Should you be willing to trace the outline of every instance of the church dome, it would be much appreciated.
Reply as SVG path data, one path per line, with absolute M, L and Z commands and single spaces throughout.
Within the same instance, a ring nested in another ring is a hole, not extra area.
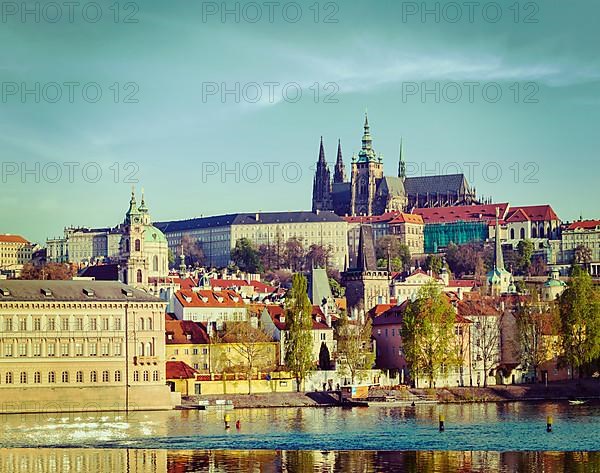
M 167 240 L 164 234 L 157 228 L 151 225 L 147 225 L 144 232 L 145 243 L 167 243 Z

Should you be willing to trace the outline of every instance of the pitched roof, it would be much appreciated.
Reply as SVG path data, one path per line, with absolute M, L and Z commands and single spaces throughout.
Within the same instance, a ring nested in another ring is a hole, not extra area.
M 115 281 L 119 280 L 118 271 L 118 264 L 114 264 L 102 264 L 89 266 L 85 268 L 81 274 L 82 277 L 92 277 L 98 281 Z
M 403 179 L 398 177 L 392 176 L 385 176 L 380 184 L 380 185 L 384 185 L 387 189 L 387 194 L 390 196 L 405 196 L 405 189 Z
M 326 270 L 319 268 L 312 268 L 309 279 L 308 295 L 313 305 L 320 305 L 324 299 L 328 301 L 332 299 L 332 294 Z
M 287 322 L 285 316 L 285 311 L 283 307 L 274 305 L 270 306 L 266 306 L 266 310 L 277 329 L 282 331 L 287 329 Z M 333 330 L 333 328 L 327 325 L 324 315 L 319 306 L 312 306 L 311 312 L 312 322 L 312 330 Z M 332 322 L 337 320 L 337 317 L 332 316 Z
M 182 361 L 166 361 L 166 379 L 194 379 L 198 371 L 188 365 Z
M 530 221 L 530 219 L 523 209 L 519 208 L 515 211 L 513 211 L 509 212 L 509 216 L 506 218 L 506 222 L 519 222 Z
M 206 331 L 202 325 L 193 321 L 181 320 L 165 320 L 165 338 L 166 344 L 209 344 L 210 340 Z
M 523 211 L 531 221 L 544 221 L 559 220 L 559 218 L 550 205 L 546 204 L 545 205 L 529 206 L 519 206 L 511 207 L 508 219 L 515 212 L 519 210 L 519 209 Z
M 464 174 L 451 174 L 447 175 L 423 176 L 407 177 L 404 182 L 404 187 L 407 194 L 412 195 L 421 194 L 421 195 L 438 193 L 443 194 L 451 193 L 456 194 L 464 190 L 468 190 L 468 184 Z
M 392 224 L 407 223 L 420 224 L 424 224 L 424 221 L 421 215 L 417 214 L 410 214 L 402 212 L 399 212 L 397 216 L 388 223 Z
M 29 243 L 26 239 L 21 236 L 17 235 L 5 234 L 0 234 L 0 242 L 7 243 L 22 243 L 27 244 Z
M 197 290 L 183 289 L 175 293 L 176 298 L 183 307 L 242 307 L 245 305 L 240 295 L 233 291 L 228 289 L 219 291 L 207 290 Z
M 487 297 L 482 297 L 478 298 L 466 298 L 458 302 L 457 306 L 458 314 L 463 317 L 476 316 L 500 316 L 501 312 L 494 303 L 495 301 Z
M 266 293 L 270 293 L 274 292 L 277 288 L 259 281 L 252 280 L 250 281 L 239 279 L 234 279 L 230 280 L 224 279 L 210 278 L 210 284 L 212 288 L 217 288 L 226 289 L 224 288 L 235 289 L 245 287 L 251 287 L 257 292 Z
M 117 281 L 71 280 L 66 281 L 58 280 L 0 280 L 0 302 L 7 301 L 72 301 L 87 302 L 100 301 L 123 302 L 145 302 L 164 303 L 162 300 L 143 291 L 131 287 Z
M 594 230 L 598 227 L 600 226 L 600 220 L 584 220 L 582 221 L 573 222 L 567 226 L 567 230 Z
M 509 205 L 508 203 L 499 203 L 495 204 L 473 205 L 443 207 L 421 208 L 414 209 L 412 213 L 421 215 L 426 224 L 437 223 L 451 223 L 461 221 L 477 221 L 486 222 L 495 221 L 496 217 L 496 208 L 498 207 L 500 211 L 500 219 L 505 215 Z

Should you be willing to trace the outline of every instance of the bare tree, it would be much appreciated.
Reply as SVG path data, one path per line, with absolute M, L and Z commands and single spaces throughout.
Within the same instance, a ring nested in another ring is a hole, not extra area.
M 489 372 L 499 362 L 500 354 L 500 315 L 483 314 L 475 316 L 474 353 L 476 361 L 480 361 L 483 368 L 483 386 L 487 387 L 487 380 Z

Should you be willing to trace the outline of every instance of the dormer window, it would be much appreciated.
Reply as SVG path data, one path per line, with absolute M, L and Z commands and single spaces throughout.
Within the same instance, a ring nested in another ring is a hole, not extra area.
M 208 301 L 208 297 L 204 296 L 201 296 L 201 299 L 203 303 L 207 303 Z
M 167 339 L 169 340 L 173 340 L 173 334 L 169 333 L 167 335 Z
M 84 288 L 83 291 L 83 292 L 86 296 L 90 297 L 94 296 L 94 292 L 93 290 L 88 288 Z
M 8 289 L 4 288 L 0 288 L 0 295 L 5 296 L 10 296 L 10 291 Z
M 187 303 L 191 303 L 192 301 L 192 300 L 191 296 L 184 296 L 184 298 Z
M 46 288 L 42 288 L 41 291 L 42 295 L 46 296 L 44 297 L 48 297 L 52 296 L 52 291 L 50 289 Z
M 192 335 L 188 333 L 187 335 L 186 333 L 186 336 L 187 340 L 191 340 L 192 336 Z
M 223 303 L 224 302 L 224 298 L 220 296 L 217 296 L 216 298 L 219 303 Z
M 283 315 L 280 316 L 280 321 L 281 323 L 285 323 L 285 316 Z

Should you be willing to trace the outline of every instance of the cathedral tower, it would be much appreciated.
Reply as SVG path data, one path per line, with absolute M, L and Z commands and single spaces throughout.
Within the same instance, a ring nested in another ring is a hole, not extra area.
M 341 140 L 338 140 L 337 158 L 334 171 L 334 178 L 333 182 L 337 184 L 340 183 L 344 183 L 346 180 L 345 168 L 342 155 L 341 144 Z
M 321 136 L 320 148 L 313 185 L 312 206 L 312 211 L 331 210 L 333 209 L 333 205 L 331 193 L 331 181 L 330 172 L 325 157 L 323 142 L 323 138 Z

